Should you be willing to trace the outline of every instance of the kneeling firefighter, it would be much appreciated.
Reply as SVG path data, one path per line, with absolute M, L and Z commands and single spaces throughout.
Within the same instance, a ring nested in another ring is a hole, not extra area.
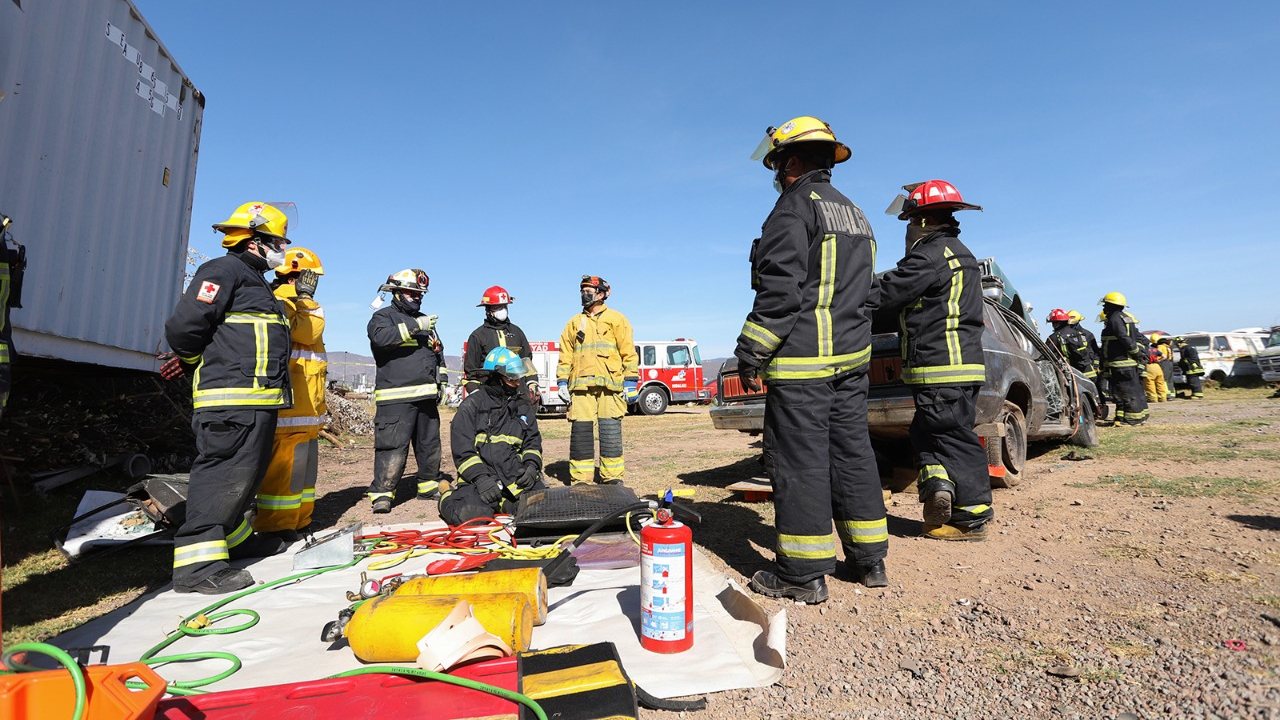
M 899 196 L 888 212 L 907 222 L 905 257 L 878 280 L 880 309 L 901 309 L 903 380 L 911 389 L 916 409 L 909 433 L 917 457 L 919 496 L 924 505 L 924 536 L 944 540 L 977 541 L 986 540 L 986 523 L 993 517 L 991 490 L 986 452 L 975 432 L 977 399 L 985 378 L 985 360 L 982 345 L 984 321 L 980 270 L 974 255 L 958 238 L 960 230 L 954 211 L 983 208 L 966 203 L 953 185 L 940 179 L 904 186 L 908 197 Z
M 439 503 L 440 516 L 452 527 L 476 518 L 491 517 L 498 513 L 513 513 L 517 499 L 523 491 L 545 488 L 541 478 L 542 442 L 535 415 L 535 408 L 530 404 L 525 383 L 533 365 L 510 349 L 498 346 L 487 354 L 483 366 L 486 376 L 484 384 L 466 396 L 450 425 L 452 454 L 460 478 L 457 487 L 445 492 Z
M 440 387 L 446 382 L 446 369 L 442 344 L 435 330 L 437 316 L 421 314 L 423 295 L 428 292 L 429 278 L 422 269 L 406 269 L 391 275 L 378 291 L 392 293 L 392 303 L 375 311 L 366 329 L 377 370 L 374 398 L 376 407 L 374 479 L 368 493 L 374 513 L 390 513 L 396 486 L 405 468 L 410 444 L 412 444 L 417 465 L 417 496 L 421 499 L 434 499 L 438 496 L 441 453 L 439 404 L 444 397 Z

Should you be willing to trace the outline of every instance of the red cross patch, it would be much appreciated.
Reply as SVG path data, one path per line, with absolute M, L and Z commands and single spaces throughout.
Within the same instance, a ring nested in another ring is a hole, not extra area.
M 212 304 L 220 290 L 220 285 L 207 281 L 202 283 L 199 292 L 197 296 L 197 300 L 207 303 Z

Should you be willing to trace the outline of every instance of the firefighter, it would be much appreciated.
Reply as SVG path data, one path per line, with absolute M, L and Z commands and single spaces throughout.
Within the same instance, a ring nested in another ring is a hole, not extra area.
M 879 278 L 877 309 L 900 310 L 903 380 L 911 389 L 916 410 L 908 433 L 917 457 L 919 497 L 924 504 L 924 536 L 953 541 L 981 541 L 987 538 L 987 522 L 994 516 L 986 452 L 974 430 L 976 422 L 976 401 L 986 376 L 982 344 L 984 321 L 980 270 L 976 258 L 958 238 L 960 230 L 954 211 L 983 209 L 965 202 L 953 185 L 940 179 L 904 186 L 908 196 L 901 196 L 887 211 L 907 221 L 905 257 Z
M 1153 343 L 1160 355 L 1159 364 L 1166 383 L 1164 390 L 1166 400 L 1171 401 L 1176 397 L 1174 386 L 1173 371 L 1174 361 L 1170 336 L 1154 333 L 1152 337 L 1159 336 Z
M 1142 376 L 1145 396 L 1148 403 L 1157 402 L 1164 402 L 1166 398 L 1166 386 L 1163 370 L 1160 364 L 1161 356 L 1157 344 L 1153 342 L 1148 345 L 1145 372 Z M 1158 334 L 1153 334 L 1153 340 L 1160 338 Z
M 1202 377 L 1205 372 L 1200 360 L 1197 349 L 1184 338 L 1180 336 L 1174 338 L 1174 342 L 1177 346 L 1179 353 L 1178 365 L 1182 370 L 1191 391 L 1191 398 L 1197 400 L 1204 400 Z
M 562 400 L 569 404 L 568 417 L 571 424 L 570 447 L 570 476 L 574 483 L 592 482 L 595 474 L 593 425 L 599 428 L 600 483 L 622 482 L 625 470 L 622 436 L 622 419 L 629 403 L 637 398 L 639 373 L 632 328 L 624 315 L 604 305 L 612 290 L 605 280 L 597 276 L 583 275 L 580 284 L 580 299 L 583 310 L 569 321 L 562 331 L 557 376 L 558 391 Z
M 450 426 L 451 447 L 459 478 L 458 487 L 444 491 L 439 504 L 440 517 L 452 526 L 460 525 L 472 519 L 513 512 L 520 492 L 545 488 L 541 478 L 542 443 L 533 405 L 528 402 L 526 378 L 533 365 L 510 348 L 496 347 L 486 355 L 482 367 L 485 372 L 485 381 L 466 396 Z
M 1129 425 L 1140 425 L 1147 419 L 1148 411 L 1139 368 L 1139 361 L 1144 371 L 1147 363 L 1145 340 L 1132 316 L 1125 312 L 1128 300 L 1120 292 L 1110 292 L 1099 301 L 1103 308 L 1100 318 L 1105 324 L 1101 335 L 1103 367 L 1116 403 L 1115 420 L 1110 424 L 1121 423 Z
M 283 302 L 290 325 L 292 342 L 289 365 L 294 407 L 280 411 L 275 430 L 271 460 L 256 499 L 255 530 L 292 542 L 309 528 L 314 505 L 318 466 L 318 438 L 324 423 L 326 410 L 327 360 L 323 338 L 325 323 L 324 310 L 314 299 L 323 267 L 318 257 L 311 249 L 291 248 L 286 252 L 285 263 L 275 269 L 274 295 Z
M 1099 419 L 1106 420 L 1109 414 L 1109 408 L 1107 402 L 1109 384 L 1101 368 L 1101 349 L 1096 337 L 1090 330 L 1080 324 L 1084 319 L 1083 314 L 1076 310 L 1069 310 L 1068 314 L 1070 324 L 1079 330 L 1086 339 L 1094 360 L 1095 382 L 1099 401 L 1098 415 Z
M 879 478 L 867 430 L 868 365 L 870 354 L 870 319 L 864 307 L 872 288 L 875 245 L 873 230 L 861 210 L 830 183 L 833 166 L 850 158 L 851 151 L 821 119 L 803 115 L 768 130 L 752 157 L 772 172 L 779 196 L 749 254 L 754 301 L 735 344 L 743 386 L 758 391 L 767 382 L 764 437 L 772 483 L 777 532 L 774 568 L 755 572 L 749 584 L 756 593 L 818 604 L 829 598 L 825 577 L 837 570 L 834 524 L 850 575 L 868 587 L 885 587 L 888 532 Z
M 390 513 L 396 487 L 405 468 L 410 443 L 417 463 L 417 498 L 427 500 L 438 498 L 441 455 L 439 403 L 444 399 L 441 390 L 447 378 L 443 346 L 435 329 L 438 316 L 421 313 L 423 295 L 428 292 L 429 278 L 422 269 L 406 269 L 391 275 L 378 291 L 392 293 L 392 303 L 375 311 L 366 328 L 376 365 L 375 404 L 375 449 L 374 478 L 368 493 L 374 513 Z
M 503 287 L 495 285 L 485 290 L 478 307 L 485 307 L 485 317 L 482 325 L 475 329 L 467 340 L 463 363 L 465 389 L 469 392 L 479 389 L 485 382 L 489 373 L 483 368 L 490 351 L 498 347 L 505 347 L 512 350 L 519 356 L 532 361 L 531 347 L 523 330 L 509 320 L 509 306 L 515 300 Z M 531 402 L 536 408 L 539 398 L 536 372 L 532 372 L 523 382 Z
M 1096 382 L 1097 372 L 1097 361 L 1089 344 L 1089 340 L 1079 326 L 1071 324 L 1068 312 L 1061 309 L 1053 309 L 1047 319 L 1054 329 L 1047 339 L 1048 343 L 1056 349 L 1068 363 L 1086 377 Z
M 10 316 L 10 308 L 21 307 L 21 299 L 22 279 L 26 265 L 25 248 L 15 242 L 14 247 L 10 248 L 11 237 L 7 231 L 11 221 L 8 216 L 0 214 L 0 417 L 2 417 L 11 389 L 12 373 L 11 366 L 13 350 Z
M 284 262 L 288 219 L 280 210 L 266 203 L 252 202 L 239 206 L 226 221 L 214 225 L 228 254 L 201 264 L 165 326 L 166 338 L 174 353 L 160 369 L 165 378 L 193 376 L 193 426 L 198 454 L 191 468 L 185 520 L 174 537 L 173 583 L 175 591 L 219 594 L 246 588 L 255 582 L 246 570 L 231 568 L 227 560 L 270 555 L 284 550 L 285 543 L 279 538 L 253 534 L 245 514 L 268 468 L 278 411 L 291 407 L 289 363 L 290 328 L 283 304 L 272 292 L 263 274 Z

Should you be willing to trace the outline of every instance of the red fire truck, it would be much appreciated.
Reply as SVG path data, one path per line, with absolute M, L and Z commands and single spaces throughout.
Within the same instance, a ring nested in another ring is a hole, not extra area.
M 711 390 L 705 386 L 700 354 L 695 340 L 679 338 L 671 341 L 636 341 L 635 347 L 639 360 L 639 396 L 632 407 L 633 411 L 648 415 L 661 415 L 671 402 L 710 402 Z M 556 378 L 559 350 L 558 342 L 530 341 L 534 364 L 539 376 L 543 409 L 549 412 L 564 411 L 565 407 L 558 394 Z

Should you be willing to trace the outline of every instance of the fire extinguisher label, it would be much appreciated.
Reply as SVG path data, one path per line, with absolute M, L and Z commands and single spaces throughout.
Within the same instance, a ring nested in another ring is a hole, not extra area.
M 686 545 L 682 543 L 667 544 L 655 543 L 648 547 L 642 565 L 641 608 L 641 632 L 643 636 L 657 640 L 668 641 L 685 639 L 686 634 L 686 607 L 689 599 L 685 597 L 686 579 Z

